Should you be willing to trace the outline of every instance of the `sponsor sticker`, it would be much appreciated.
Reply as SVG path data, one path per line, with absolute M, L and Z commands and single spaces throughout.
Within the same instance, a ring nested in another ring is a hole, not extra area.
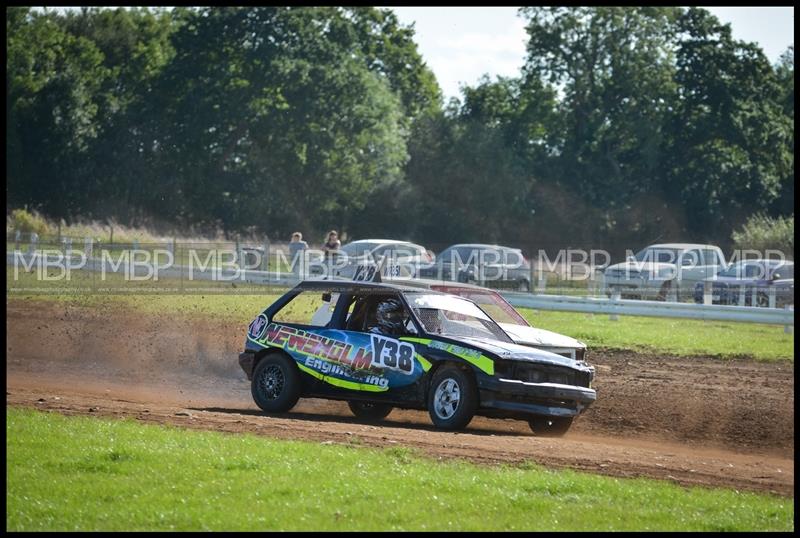
M 267 316 L 261 313 L 258 317 L 253 320 L 249 326 L 248 333 L 251 338 L 255 340 L 260 339 L 263 334 L 268 324 Z

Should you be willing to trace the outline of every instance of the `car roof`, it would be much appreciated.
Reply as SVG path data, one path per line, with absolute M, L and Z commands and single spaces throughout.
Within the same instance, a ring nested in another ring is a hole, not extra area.
M 648 249 L 655 248 L 663 248 L 686 249 L 696 249 L 694 248 L 706 249 L 710 248 L 715 249 L 720 248 L 716 246 L 708 244 L 681 243 L 680 243 L 665 243 L 661 244 L 655 244 L 644 247 Z
M 756 263 L 774 265 L 780 266 L 785 265 L 793 265 L 793 260 L 785 260 L 767 259 L 760 258 L 756 259 L 748 259 L 740 260 L 734 263 L 737 265 L 745 263 Z
M 363 239 L 359 240 L 352 241 L 346 244 L 365 243 L 378 243 L 383 244 L 387 243 L 398 244 L 414 244 L 409 241 L 398 240 L 384 239 Z
M 328 279 L 321 278 L 301 281 L 294 289 L 307 290 L 325 290 L 348 291 L 368 289 L 371 290 L 379 290 L 409 292 L 420 292 L 420 286 L 413 286 L 389 282 L 374 282 L 356 281 L 340 278 Z M 431 293 L 438 294 L 444 294 L 434 290 L 427 290 Z
M 456 248 L 467 247 L 479 249 L 487 249 L 489 248 L 500 249 L 521 250 L 518 248 L 512 247 L 494 244 L 455 244 L 449 246 L 446 250 L 452 248 Z
M 404 283 L 403 285 L 413 287 L 420 288 L 431 289 L 431 286 L 444 286 L 450 288 L 461 288 L 482 291 L 488 291 L 493 293 L 497 293 L 496 291 L 483 287 L 472 284 L 453 281 L 430 279 L 423 279 L 415 278 L 413 279 L 396 279 L 392 281 L 398 281 Z

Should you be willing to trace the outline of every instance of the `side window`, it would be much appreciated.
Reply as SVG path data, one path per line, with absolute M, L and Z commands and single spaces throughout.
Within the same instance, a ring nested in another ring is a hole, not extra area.
M 721 266 L 722 264 L 717 251 L 712 249 L 705 249 L 701 251 L 703 257 L 701 261 L 702 265 L 712 265 Z
M 517 267 L 522 267 L 524 264 L 524 258 L 521 251 L 512 249 L 505 249 L 505 259 L 504 261 L 505 265 L 509 265 Z
M 694 267 L 702 264 L 701 252 L 698 250 L 687 250 L 682 255 L 682 266 Z
M 667 250 L 655 249 L 649 252 L 652 254 L 647 258 L 645 258 L 645 261 L 650 261 L 664 263 L 670 263 L 675 264 L 680 263 L 679 259 L 676 259 L 676 252 L 673 250 Z M 680 255 L 685 257 L 686 252 Z M 682 262 L 685 264 L 687 262 Z
M 338 294 L 319 290 L 306 290 L 297 295 L 282 308 L 273 315 L 272 321 L 279 323 L 299 324 L 316 327 L 325 327 L 330 321 L 338 299 Z
M 760 264 L 750 263 L 745 266 L 745 278 L 755 278 L 759 276 L 763 272 L 763 268 Z
M 346 326 L 347 330 L 362 332 L 367 332 L 374 327 L 379 325 L 377 314 L 378 305 L 383 301 L 390 299 L 396 299 L 402 304 L 403 302 L 396 294 L 383 294 L 365 293 L 357 295 L 354 302 Z M 416 332 L 410 313 L 404 304 L 402 318 L 406 320 L 403 328 L 397 328 L 392 334 L 396 336 L 403 334 L 415 334 Z
M 490 265 L 504 264 L 504 254 L 501 250 L 495 249 L 487 249 L 479 251 L 477 259 L 479 263 Z
M 460 266 L 464 266 L 478 263 L 479 259 L 480 251 L 469 247 L 461 247 L 454 250 L 451 256 L 454 264 Z
M 787 265 L 782 265 L 776 268 L 775 272 L 779 277 L 781 279 L 793 279 L 793 264 L 785 264 Z
M 388 255 L 391 256 L 392 254 L 392 245 L 384 245 L 375 249 L 370 253 L 374 261 L 377 262 L 384 256 Z
M 412 246 L 408 245 L 395 245 L 390 252 L 390 254 L 393 258 L 397 260 L 401 260 L 411 258 L 420 254 L 416 248 Z

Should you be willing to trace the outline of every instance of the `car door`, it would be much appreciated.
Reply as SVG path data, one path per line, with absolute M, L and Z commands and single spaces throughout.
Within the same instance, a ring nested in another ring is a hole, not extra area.
M 700 280 L 704 280 L 712 277 L 716 275 L 725 268 L 724 265 L 724 260 L 720 251 L 708 248 L 710 249 L 701 249 L 702 263 L 702 272 L 700 276 Z
M 690 249 L 682 252 L 679 261 L 679 285 L 681 289 L 689 290 L 693 290 L 696 283 L 704 279 L 706 271 L 702 255 L 701 249 Z
M 340 394 L 359 394 L 382 399 L 397 401 L 413 395 L 413 391 L 405 395 L 404 390 L 418 382 L 430 366 L 424 358 L 417 354 L 413 343 L 402 341 L 401 336 L 414 337 L 420 335 L 421 331 L 401 295 L 395 292 L 376 292 L 372 290 L 363 290 L 351 294 L 344 299 L 341 308 L 346 312 L 341 329 L 337 331 L 339 335 L 349 346 L 349 354 L 343 360 L 348 366 L 340 377 L 336 392 Z M 407 332 L 403 334 L 389 335 L 369 332 L 370 327 L 377 325 L 377 305 L 390 298 L 397 299 L 403 304 L 408 317 Z

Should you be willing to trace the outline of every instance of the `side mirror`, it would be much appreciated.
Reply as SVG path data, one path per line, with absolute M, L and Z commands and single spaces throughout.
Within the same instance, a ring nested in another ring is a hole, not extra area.
M 635 260 L 635 256 L 633 255 L 628 255 L 626 259 L 627 262 L 634 262 Z
M 773 281 L 781 279 L 781 275 L 778 273 L 773 273 L 771 276 L 770 280 Z

